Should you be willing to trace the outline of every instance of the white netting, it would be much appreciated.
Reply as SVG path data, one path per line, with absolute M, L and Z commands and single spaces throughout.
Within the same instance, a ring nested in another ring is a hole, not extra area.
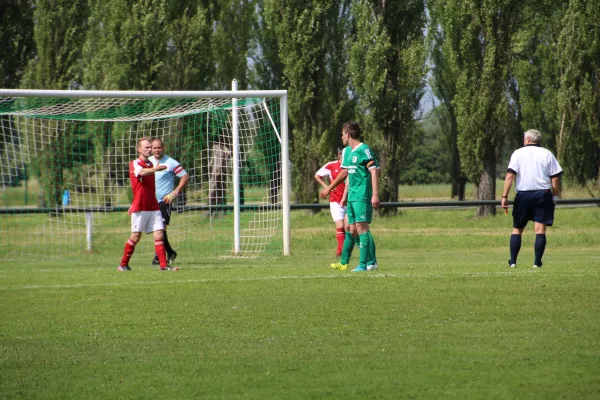
M 265 251 L 282 252 L 281 144 L 279 134 L 279 99 L 238 99 L 240 188 L 233 187 L 232 99 L 166 99 L 94 98 L 72 99 L 0 98 L 0 200 L 3 204 L 0 217 L 0 235 L 5 238 L 0 245 L 0 257 L 63 256 L 80 254 L 91 246 L 93 251 L 109 254 L 117 260 L 130 231 L 129 218 L 126 211 L 131 201 L 127 164 L 137 157 L 136 146 L 141 137 L 154 137 L 163 139 L 166 154 L 179 161 L 191 177 L 187 189 L 175 204 L 168 235 L 175 250 L 191 259 L 219 256 L 254 257 Z M 241 194 L 239 253 L 234 251 L 233 193 L 236 189 Z M 152 241 L 144 238 L 135 253 L 148 257 L 154 252 Z

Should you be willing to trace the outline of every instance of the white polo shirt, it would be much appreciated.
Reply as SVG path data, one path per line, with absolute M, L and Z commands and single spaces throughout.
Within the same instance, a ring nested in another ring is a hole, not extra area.
M 551 178 L 561 175 L 563 171 L 553 154 L 548 150 L 537 145 L 527 145 L 517 150 L 512 155 L 508 167 L 508 172 L 516 173 L 516 192 L 523 191 L 544 190 L 552 188 Z

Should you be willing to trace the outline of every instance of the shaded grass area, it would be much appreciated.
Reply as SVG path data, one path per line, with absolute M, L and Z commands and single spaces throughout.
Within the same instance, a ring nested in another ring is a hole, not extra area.
M 556 226 L 549 230 L 544 269 L 531 270 L 533 232 L 526 232 L 518 269 L 506 269 L 511 218 L 500 216 L 473 220 L 473 210 L 455 211 L 410 210 L 391 218 L 376 218 L 372 231 L 378 245 L 379 271 L 360 275 L 330 269 L 335 230 L 328 214 L 293 213 L 293 257 L 269 256 L 253 260 L 215 259 L 199 252 L 182 252 L 176 262 L 183 270 L 172 273 L 160 272 L 137 258 L 132 273 L 117 273 L 114 268 L 122 250 L 121 242 L 105 253 L 41 263 L 26 262 L 0 267 L 0 292 L 4 305 L 0 322 L 0 392 L 3 398 L 201 398 L 213 399 L 318 398 L 466 398 L 497 399 L 598 398 L 600 394 L 600 302 L 600 210 L 590 208 L 557 210 Z

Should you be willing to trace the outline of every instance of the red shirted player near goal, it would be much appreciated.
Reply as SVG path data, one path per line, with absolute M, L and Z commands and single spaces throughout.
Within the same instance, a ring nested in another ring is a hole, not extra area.
M 345 218 L 346 210 L 345 206 L 347 193 L 345 183 L 341 183 L 330 192 L 330 212 L 336 226 L 336 233 L 337 245 L 336 256 L 341 256 L 347 227 L 348 227 L 347 218 Z M 327 163 L 316 172 L 315 178 L 324 189 L 329 185 L 324 181 L 322 177 L 327 177 L 331 183 L 338 175 L 341 170 L 341 158 L 343 153 L 342 149 L 338 148 L 337 154 L 339 159 Z
M 133 196 L 133 201 L 128 211 L 131 216 L 131 235 L 125 244 L 123 256 L 117 271 L 130 271 L 129 262 L 143 231 L 147 233 L 153 232 L 155 244 L 155 251 L 158 256 L 161 270 L 178 270 L 178 268 L 170 268 L 167 264 L 166 252 L 163 240 L 164 225 L 155 193 L 155 181 L 154 172 L 165 170 L 168 166 L 159 164 L 155 166 L 148 160 L 152 153 L 151 138 L 144 137 L 139 140 L 137 150 L 139 158 L 129 163 L 129 174 Z

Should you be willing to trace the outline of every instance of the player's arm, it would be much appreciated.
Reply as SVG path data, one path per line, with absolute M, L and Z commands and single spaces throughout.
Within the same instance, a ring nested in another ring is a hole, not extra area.
M 326 198 L 329 194 L 333 188 L 334 188 L 346 179 L 348 172 L 346 168 L 343 168 L 332 182 L 326 187 L 321 191 L 321 196 L 322 198 Z
M 315 174 L 314 179 L 324 188 L 328 187 L 327 186 L 327 184 L 322 178 L 322 177 L 317 174 Z
M 170 193 L 165 196 L 164 196 L 163 200 L 166 204 L 170 204 L 183 190 L 187 184 L 189 180 L 189 175 L 187 174 L 185 175 L 184 175 L 180 178 L 178 186 Z
M 347 203 L 348 187 L 348 179 L 345 180 L 345 184 L 344 191 L 342 197 L 340 201 L 340 203 L 342 206 L 346 204 Z
M 157 164 L 156 166 L 149 168 L 141 168 L 138 173 L 137 175 L 140 176 L 145 176 L 154 174 L 155 172 L 167 169 L 167 166 L 163 164 Z
M 379 208 L 380 201 L 378 195 L 378 169 L 374 161 L 372 160 L 367 163 L 367 167 L 371 175 L 372 195 L 371 203 L 374 209 Z
M 561 192 L 560 180 L 560 176 L 555 176 L 551 178 L 552 189 L 553 199 L 555 205 Z
M 513 182 L 515 178 L 515 174 L 514 172 L 509 170 L 506 175 L 504 185 L 503 192 L 501 200 L 501 204 L 502 208 L 506 211 L 508 211 L 508 198 Z
M 329 169 L 326 167 L 330 164 L 326 164 L 318 170 L 315 174 L 314 177 L 317 182 L 323 187 L 321 188 L 326 188 L 327 186 L 327 182 L 322 178 L 326 176 L 329 177 L 329 181 L 331 181 L 331 173 Z

